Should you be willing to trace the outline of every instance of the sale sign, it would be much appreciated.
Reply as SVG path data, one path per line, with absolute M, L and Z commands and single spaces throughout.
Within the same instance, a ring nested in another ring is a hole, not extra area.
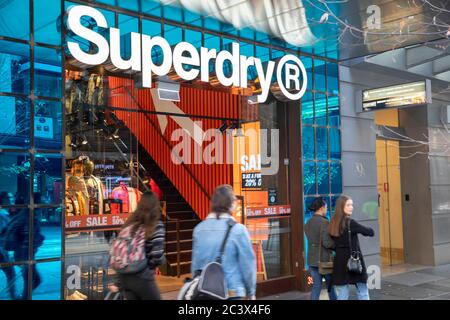
M 280 205 L 278 206 L 256 207 L 247 207 L 246 210 L 246 217 L 248 218 L 252 218 L 274 216 L 283 216 L 290 215 L 291 213 L 291 209 L 290 205 Z
M 79 231 L 83 229 L 89 230 L 96 229 L 108 230 L 109 229 L 116 229 L 123 225 L 129 216 L 129 214 L 113 214 L 115 215 L 108 214 L 103 215 L 94 215 L 72 216 L 66 217 L 65 226 L 66 230 L 74 230 Z

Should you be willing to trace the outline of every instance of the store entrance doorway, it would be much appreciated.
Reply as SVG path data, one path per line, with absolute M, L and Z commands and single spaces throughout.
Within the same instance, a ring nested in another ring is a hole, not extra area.
M 376 144 L 377 174 L 378 179 L 379 217 L 380 239 L 380 256 L 382 265 L 389 266 L 404 263 L 403 223 L 402 210 L 401 187 L 400 155 L 399 150 L 399 142 L 394 140 L 385 140 L 377 139 Z

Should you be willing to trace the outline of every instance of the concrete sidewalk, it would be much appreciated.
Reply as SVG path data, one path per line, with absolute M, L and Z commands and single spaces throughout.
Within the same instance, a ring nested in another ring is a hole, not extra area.
M 382 277 L 381 284 L 381 289 L 376 289 L 370 290 L 370 296 L 372 300 L 450 300 L 450 265 L 443 265 L 441 266 L 416 268 L 420 270 L 392 274 Z M 310 294 L 296 291 L 293 291 L 261 298 L 261 300 L 309 300 Z M 354 288 L 351 288 L 350 300 L 356 300 L 356 295 Z M 326 291 L 322 289 L 321 300 L 327 300 L 328 298 Z

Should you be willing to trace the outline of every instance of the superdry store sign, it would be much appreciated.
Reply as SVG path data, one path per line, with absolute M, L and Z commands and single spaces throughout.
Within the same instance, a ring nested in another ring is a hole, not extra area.
M 165 38 L 157 36 L 151 37 L 144 34 L 131 32 L 131 57 L 126 61 L 121 55 L 121 34 L 120 29 L 109 27 L 105 16 L 99 11 L 94 8 L 86 6 L 73 6 L 68 9 L 67 27 L 76 35 L 95 45 L 99 49 L 94 53 L 84 52 L 77 42 L 68 41 L 67 46 L 74 59 L 88 66 L 96 66 L 111 62 L 117 70 L 126 71 L 140 72 L 142 77 L 142 87 L 151 88 L 152 84 L 152 76 L 166 76 L 173 68 L 180 78 L 190 81 L 200 77 L 201 82 L 209 82 L 210 74 L 209 67 L 210 61 L 215 60 L 215 71 L 218 80 L 223 86 L 248 88 L 248 67 L 255 67 L 262 91 L 257 97 L 257 101 L 261 103 L 266 101 L 272 83 L 272 79 L 276 79 L 277 85 L 285 97 L 290 100 L 299 100 L 303 95 L 307 86 L 307 77 L 305 68 L 300 59 L 293 55 L 285 55 L 276 63 L 270 60 L 264 68 L 263 63 L 259 58 L 240 55 L 240 47 L 238 43 L 233 43 L 231 52 L 201 47 L 199 51 L 191 44 L 187 42 L 180 42 L 172 48 Z M 105 37 L 82 24 L 82 18 L 86 16 L 92 18 L 100 28 L 109 28 L 109 42 Z M 151 57 L 152 49 L 159 47 L 162 52 L 162 62 L 156 65 Z M 224 66 L 226 62 L 232 65 L 231 75 L 225 75 Z

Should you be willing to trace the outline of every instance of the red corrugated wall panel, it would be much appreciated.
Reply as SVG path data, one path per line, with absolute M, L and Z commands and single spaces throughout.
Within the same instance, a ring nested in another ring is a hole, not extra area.
M 201 164 L 194 164 L 194 151 L 192 151 L 192 163 L 185 166 L 174 164 L 171 158 L 172 149 L 178 142 L 171 142 L 171 133 L 180 127 L 169 116 L 168 125 L 163 138 L 156 115 L 123 111 L 114 112 L 131 130 L 154 160 L 201 219 L 205 218 L 209 210 L 209 199 L 207 195 L 211 195 L 215 187 L 221 184 L 232 184 L 233 177 L 232 164 L 206 164 L 203 159 Z M 180 91 L 181 101 L 177 105 L 187 114 L 238 119 L 240 114 L 239 109 L 239 96 L 213 90 L 201 89 L 182 86 Z M 139 110 L 138 106 L 123 87 L 127 87 L 135 97 L 142 109 L 154 111 L 154 106 L 149 89 L 137 89 L 133 87 L 133 80 L 115 77 L 109 77 L 109 86 L 110 92 L 109 105 L 113 107 Z M 222 120 L 193 118 L 193 120 L 202 121 L 202 130 L 221 127 Z M 202 154 L 209 141 L 202 145 Z M 224 152 L 225 150 L 225 135 L 223 135 L 224 141 Z M 206 192 L 202 191 L 200 184 Z M 226 161 L 226 153 L 223 160 Z M 194 147 L 195 142 L 191 141 Z M 191 171 L 192 175 L 187 171 Z

